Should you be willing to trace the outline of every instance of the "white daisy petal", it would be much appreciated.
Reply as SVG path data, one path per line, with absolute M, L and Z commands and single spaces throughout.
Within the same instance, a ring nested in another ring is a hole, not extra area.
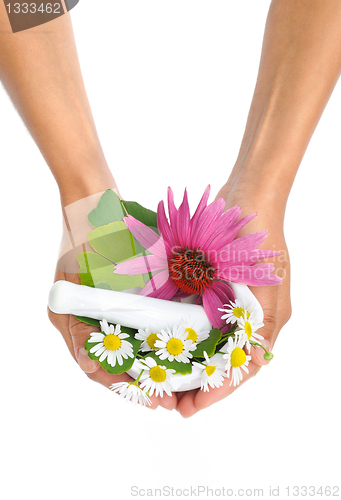
M 153 394 L 163 396 L 164 390 L 171 397 L 171 385 L 170 380 L 175 372 L 173 369 L 166 369 L 162 364 L 158 364 L 152 357 L 148 357 L 142 361 L 144 362 L 146 371 L 142 374 L 141 379 L 141 387 L 145 388 L 146 392 L 150 391 L 148 392 L 151 397 Z
M 105 350 L 103 343 L 98 343 L 100 344 L 97 344 L 90 349 L 90 353 L 94 353 L 97 357 L 98 356 Z
M 100 363 L 107 359 L 107 363 L 113 367 L 115 366 L 117 362 L 122 366 L 123 360 L 129 357 L 134 358 L 133 345 L 128 341 L 123 339 L 130 338 L 130 335 L 124 332 L 121 332 L 121 328 L 119 324 L 115 325 L 111 324 L 109 325 L 106 320 L 100 321 L 102 332 L 93 332 L 87 342 L 93 343 L 98 342 L 88 351 L 95 354 L 98 358 Z M 137 395 L 130 392 L 130 397 L 136 399 Z M 124 389 L 122 385 L 121 394 Z
M 193 357 L 189 351 L 196 348 L 191 340 L 187 340 L 184 327 L 181 325 L 173 325 L 173 327 L 161 330 L 161 332 L 158 336 L 159 340 L 155 341 L 155 346 L 159 349 L 155 352 L 160 358 L 161 360 L 168 359 L 170 362 L 174 360 L 185 363 L 190 363 L 189 359 Z
M 99 362 L 102 362 L 107 358 L 109 351 L 104 347 L 100 357 L 99 358 Z M 95 354 L 98 355 L 98 352 Z
M 129 334 L 123 333 L 121 333 L 117 336 L 121 339 L 125 339 L 130 337 Z
M 124 397 L 127 401 L 131 401 L 134 405 L 139 404 L 143 406 L 150 405 L 151 401 L 145 391 L 139 386 L 134 383 L 121 382 L 119 383 L 113 384 L 109 387 L 112 391 L 118 393 L 120 397 Z
M 248 369 L 247 367 L 251 358 L 251 357 L 247 355 L 243 349 L 245 346 L 245 336 L 243 335 L 240 336 L 236 334 L 235 337 L 229 337 L 228 342 L 223 346 L 221 350 L 225 353 L 222 358 L 225 362 L 225 368 L 227 377 L 230 378 L 230 371 L 231 375 L 230 386 L 233 383 L 234 386 L 239 385 L 243 378 L 242 370 L 248 373 Z
M 120 352 L 117 352 L 116 355 L 117 360 L 119 365 L 122 366 L 123 362 L 122 356 Z
M 101 330 L 106 334 L 110 334 L 110 328 L 108 324 L 107 320 L 103 319 L 105 320 L 100 321 Z
M 99 342 L 103 341 L 105 337 L 106 336 L 99 332 L 93 332 L 95 333 L 91 333 L 91 337 L 88 340 L 88 342 L 92 343 L 93 342 Z

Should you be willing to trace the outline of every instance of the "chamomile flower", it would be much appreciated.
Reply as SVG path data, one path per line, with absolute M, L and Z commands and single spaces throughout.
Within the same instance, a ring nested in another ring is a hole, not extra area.
M 174 325 L 172 329 L 168 326 L 166 330 L 162 330 L 158 335 L 158 339 L 155 343 L 155 347 L 159 349 L 155 352 L 160 358 L 162 360 L 168 359 L 170 362 L 174 360 L 185 363 L 189 363 L 191 358 L 194 356 L 188 351 L 196 349 L 196 344 L 194 344 L 192 340 L 188 340 L 184 327 L 180 325 Z
M 110 385 L 110 388 L 113 392 L 118 393 L 120 397 L 124 398 L 128 401 L 132 401 L 133 405 L 139 404 L 143 406 L 150 405 L 151 401 L 145 391 L 139 386 L 133 383 L 121 382 Z
M 233 383 L 234 386 L 238 385 L 243 379 L 243 374 L 241 369 L 248 373 L 249 372 L 247 367 L 252 356 L 247 355 L 243 349 L 245 342 L 245 335 L 236 335 L 236 338 L 229 337 L 228 342 L 220 350 L 226 353 L 222 355 L 226 362 L 225 370 L 227 371 L 227 376 L 230 377 L 230 370 L 232 373 L 230 385 Z
M 203 364 L 195 362 L 192 363 L 202 370 L 201 375 L 201 388 L 204 392 L 209 391 L 209 386 L 213 388 L 215 387 L 219 387 L 223 385 L 224 377 L 228 377 L 225 371 L 225 361 L 222 354 L 218 353 L 214 354 L 210 359 L 205 350 L 204 353 L 205 361 L 203 361 Z
M 151 351 L 157 350 L 157 347 L 155 345 L 155 341 L 158 340 L 158 336 L 159 331 L 151 329 L 152 328 L 147 328 L 145 329 L 139 329 L 137 334 L 136 332 L 135 337 L 135 338 L 143 341 L 141 345 L 139 350 L 142 352 Z
M 151 397 L 155 391 L 156 396 L 160 395 L 162 398 L 164 390 L 170 397 L 172 393 L 171 377 L 176 371 L 172 369 L 166 369 L 166 367 L 158 364 L 153 358 L 149 357 L 138 361 L 137 365 L 139 369 L 144 370 L 141 376 L 140 381 L 140 385 Z
M 209 337 L 210 329 L 203 329 L 201 322 L 197 319 L 194 320 L 189 318 L 182 318 L 180 322 L 183 327 L 184 327 L 187 340 L 192 340 L 193 344 L 197 345 L 199 343 L 205 340 Z
M 229 323 L 233 324 L 237 322 L 246 315 L 247 320 L 256 309 L 255 305 L 251 303 L 247 304 L 244 300 L 236 299 L 235 302 L 230 302 L 230 304 L 224 304 L 225 309 L 218 308 L 218 310 L 225 313 L 222 317 L 220 318 L 226 320 L 227 325 Z
M 101 362 L 107 359 L 108 364 L 114 367 L 117 361 L 119 365 L 123 365 L 123 358 L 127 359 L 129 357 L 134 358 L 132 343 L 122 339 L 129 338 L 128 334 L 121 332 L 121 328 L 119 324 L 115 325 L 108 325 L 108 321 L 104 320 L 100 322 L 102 332 L 93 332 L 87 342 L 96 344 L 91 348 L 89 352 L 94 354 L 97 357 L 99 357 L 98 361 Z
M 236 335 L 244 334 L 247 348 L 250 353 L 251 346 L 250 341 L 258 342 L 264 339 L 264 337 L 256 333 L 258 329 L 264 326 L 264 324 L 253 319 L 253 313 L 247 316 L 247 311 L 245 310 L 243 317 L 238 319 L 238 327 L 236 331 Z

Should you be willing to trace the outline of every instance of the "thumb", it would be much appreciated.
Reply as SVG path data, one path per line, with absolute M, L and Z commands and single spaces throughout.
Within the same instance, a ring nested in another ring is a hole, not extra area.
M 100 367 L 99 363 L 88 356 L 88 353 L 84 346 L 85 342 L 89 338 L 91 333 L 100 331 L 101 330 L 97 327 L 85 324 L 80 321 L 74 316 L 70 314 L 70 319 L 69 328 L 71 336 L 75 354 L 76 359 L 81 369 L 86 373 L 92 373 L 98 370 Z
M 251 347 L 251 360 L 259 367 L 269 364 L 268 360 L 264 359 L 265 348 L 267 352 L 271 352 L 276 337 L 275 335 L 277 328 L 277 314 L 278 292 L 278 286 L 269 287 L 250 287 L 250 289 L 260 303 L 263 310 L 264 316 L 263 323 L 265 325 L 256 332 L 264 338 L 258 341 L 264 348 L 263 350 L 260 346 Z
M 250 355 L 253 362 L 260 367 L 266 365 L 270 362 L 270 359 L 265 359 L 266 352 L 271 353 L 275 337 L 277 326 L 277 321 L 273 310 L 264 310 L 264 326 L 258 330 L 257 329 L 257 334 L 261 335 L 263 338 L 258 341 L 264 348 L 258 346 L 254 347 L 251 347 Z
M 251 347 L 251 351 L 250 353 L 251 359 L 256 365 L 260 367 L 268 364 L 270 360 L 266 360 L 264 357 L 265 352 L 261 347 L 257 346 L 255 347 Z M 270 342 L 266 339 L 258 341 L 263 345 L 263 347 L 270 353 L 271 351 Z

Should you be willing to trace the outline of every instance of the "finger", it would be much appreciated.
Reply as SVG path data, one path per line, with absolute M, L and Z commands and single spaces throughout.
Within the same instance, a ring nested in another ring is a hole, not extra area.
M 66 344 L 72 356 L 76 359 L 73 346 L 71 335 L 69 331 L 69 315 L 62 314 L 64 315 L 57 314 L 51 311 L 48 306 L 47 311 L 49 319 L 53 326 L 61 333 Z M 65 273 L 57 269 L 54 278 L 54 282 L 61 280 L 65 280 Z
M 76 359 L 74 351 L 72 339 L 69 330 L 69 322 L 70 320 L 69 315 L 62 315 L 54 313 L 47 307 L 47 311 L 49 319 L 52 324 L 61 334 L 70 352 L 74 359 Z
M 279 288 L 278 296 L 277 311 L 277 318 L 279 327 L 276 331 L 273 337 L 273 342 L 275 342 L 279 333 L 281 329 L 289 320 L 291 316 L 292 310 L 290 296 L 290 288 L 291 284 L 289 256 L 286 248 L 284 258 L 282 272 L 281 276 L 283 280 L 282 284 Z
M 177 407 L 177 409 L 184 418 L 188 418 L 200 411 L 223 399 L 233 393 L 239 386 L 243 384 L 256 374 L 260 369 L 260 367 L 251 362 L 248 367 L 249 373 L 243 373 L 243 381 L 237 386 L 229 385 L 231 380 L 232 379 L 226 379 L 221 387 L 212 389 L 207 392 L 199 390 L 190 391 L 183 396 Z
M 289 319 L 291 315 L 290 290 L 290 269 L 288 252 L 285 248 L 281 255 L 281 262 L 276 261 L 276 274 L 282 278 L 282 284 L 275 287 L 263 287 L 261 288 L 249 287 L 261 304 L 264 312 L 264 327 L 256 332 L 265 338 L 260 342 L 269 353 L 271 351 L 280 331 L 284 325 Z M 264 358 L 264 351 L 261 347 L 251 348 L 251 356 L 253 361 L 260 366 L 262 366 L 269 363 Z
M 176 409 L 184 418 L 187 418 L 193 415 L 198 411 L 199 411 L 196 407 L 195 403 L 195 399 L 199 389 L 194 389 L 189 391 L 181 393 L 181 396 L 178 402 Z
M 178 402 L 177 395 L 174 393 L 173 392 L 171 396 L 169 396 L 165 393 L 164 392 L 163 397 L 159 397 L 159 405 L 164 408 L 168 410 L 174 410 L 177 406 Z
M 176 393 L 178 404 L 182 398 L 186 393 L 187 392 L 178 392 Z
M 270 287 L 250 287 L 250 289 L 263 308 L 264 318 L 263 320 L 264 326 L 257 331 L 257 334 L 261 335 L 263 339 L 259 341 L 269 353 L 274 345 L 274 339 L 278 326 L 278 322 L 277 315 L 279 286 L 272 286 Z M 251 347 L 250 355 L 252 360 L 256 365 L 261 366 L 268 364 L 268 362 L 264 358 L 264 350 L 260 347 Z
M 100 368 L 98 361 L 93 360 L 88 356 L 88 352 L 84 347 L 86 340 L 90 337 L 91 333 L 100 331 L 99 327 L 88 325 L 80 321 L 73 315 L 69 315 L 69 331 L 71 335 L 71 339 L 76 359 L 81 369 L 86 373 L 92 373 L 96 371 Z M 78 273 L 64 273 L 66 280 L 76 284 L 80 284 L 80 279 Z
M 85 342 L 92 332 L 99 331 L 99 328 L 87 325 L 77 320 L 75 316 L 54 313 L 48 308 L 48 315 L 51 322 L 61 333 L 72 355 L 76 360 L 81 368 L 86 373 L 92 373 L 99 369 L 99 362 L 90 359 L 87 352 L 84 347 Z M 79 276 L 75 273 L 66 275 L 64 272 L 57 268 L 55 274 L 54 281 L 65 280 L 71 281 L 78 284 L 80 283 Z
M 71 336 L 72 341 L 76 359 L 81 369 L 86 373 L 92 373 L 99 369 L 100 365 L 99 365 L 98 361 L 93 360 L 88 356 L 88 352 L 85 348 L 84 345 L 87 339 L 90 337 L 91 333 L 100 331 L 100 328 L 86 324 L 78 320 L 74 315 L 70 315 L 69 325 L 69 329 Z

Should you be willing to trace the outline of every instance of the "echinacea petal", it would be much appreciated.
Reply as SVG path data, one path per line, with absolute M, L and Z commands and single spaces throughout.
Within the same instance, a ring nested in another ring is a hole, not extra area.
M 230 302 L 235 300 L 235 295 L 231 287 L 226 283 L 222 281 L 213 281 L 212 285 L 203 292 L 203 306 L 209 320 L 213 327 L 218 328 L 222 326 L 223 322 L 221 318 L 221 314 L 218 310 L 222 303 Z
M 226 233 L 231 230 L 234 226 L 236 222 L 239 218 L 241 213 L 241 209 L 237 204 L 226 211 L 221 214 L 221 215 L 212 229 L 209 239 L 203 242 L 202 245 L 210 246 L 210 248 L 215 248 L 216 245 L 218 249 L 221 245 L 221 239 L 225 237 Z
M 171 228 L 176 246 L 180 246 L 180 242 L 177 231 L 177 210 L 174 203 L 174 197 L 172 189 L 168 186 L 168 208 L 170 223 Z
M 280 252 L 269 250 L 261 249 L 257 249 L 252 251 L 249 253 L 249 259 L 250 259 L 247 263 L 251 265 L 260 260 L 275 257 L 280 255 Z
M 214 241 L 211 242 L 212 247 L 216 248 L 217 250 L 223 247 L 232 242 L 237 235 L 241 228 L 243 227 L 257 216 L 257 212 L 244 217 L 237 223 L 233 226 L 229 228 L 222 234 L 222 233 L 216 237 Z
M 150 280 L 142 290 L 140 293 L 140 295 L 169 300 L 173 298 L 178 289 L 173 283 L 169 276 L 168 270 L 159 273 Z
M 176 227 L 180 245 L 184 248 L 189 245 L 190 227 L 190 214 L 187 194 L 187 190 L 185 189 L 183 201 L 179 208 L 176 218 Z
M 215 252 L 216 257 L 216 261 L 218 265 L 219 269 L 235 264 L 250 262 L 250 252 L 254 250 L 264 241 L 268 234 L 268 231 L 258 231 L 260 232 L 251 233 L 236 239 L 219 250 Z
M 282 283 L 282 279 L 275 274 L 272 273 L 275 269 L 273 264 L 267 263 L 261 263 L 250 266 L 244 265 L 233 265 L 219 271 L 218 276 L 222 279 L 235 283 L 240 283 L 252 286 L 265 286 L 278 285 Z
M 214 230 L 217 221 L 221 215 L 225 206 L 225 201 L 221 198 L 219 198 L 206 207 L 203 212 L 200 219 L 197 224 L 195 233 L 192 228 L 192 241 L 191 241 L 193 249 L 200 248 L 205 251 L 207 249 L 202 246 L 203 242 L 207 240 L 210 236 Z
M 164 242 L 162 238 L 154 231 L 150 228 L 133 217 L 129 215 L 129 216 L 123 218 L 126 225 L 129 230 L 140 244 L 152 254 L 162 258 L 166 258 L 166 251 Z
M 136 257 L 127 261 L 121 263 L 115 266 L 114 273 L 117 274 L 125 274 L 130 275 L 147 273 L 158 270 L 167 268 L 167 259 L 152 255 L 147 256 Z
M 166 249 L 171 249 L 179 243 L 175 239 L 166 216 L 163 200 L 158 204 L 157 213 L 157 225 L 160 232 L 163 238 L 165 243 Z
M 196 227 L 199 220 L 204 210 L 207 206 L 207 202 L 209 197 L 211 187 L 208 185 L 205 190 L 203 195 L 191 220 L 191 227 L 192 233 L 196 231 Z

